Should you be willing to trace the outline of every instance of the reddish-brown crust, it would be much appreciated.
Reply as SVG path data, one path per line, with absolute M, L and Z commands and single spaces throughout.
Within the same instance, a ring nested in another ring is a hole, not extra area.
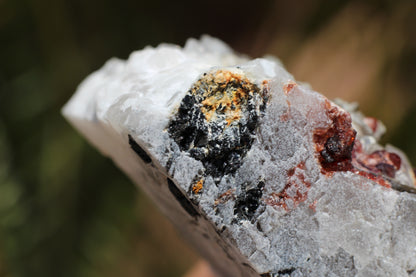
M 391 162 L 397 171 L 398 170 L 399 170 L 401 166 L 401 160 L 400 156 L 395 153 L 390 152 L 386 152 L 388 153 L 388 158 Z
M 280 207 L 288 211 L 290 210 L 287 201 L 291 200 L 293 203 L 293 208 L 295 208 L 301 203 L 307 200 L 307 195 L 309 190 L 311 186 L 311 183 L 305 180 L 304 171 L 305 165 L 303 162 L 288 171 L 288 181 L 286 185 L 282 191 L 278 193 L 272 193 L 267 197 L 265 201 L 267 205 L 273 206 Z M 295 194 L 293 195 L 288 191 L 295 191 Z
M 309 208 L 315 212 L 316 212 L 316 208 L 318 201 L 317 199 L 313 201 L 314 202 L 310 204 L 309 207 Z
M 286 95 L 290 93 L 297 85 L 298 84 L 292 81 L 290 81 L 283 86 L 283 90 Z
M 360 142 L 357 141 L 354 148 L 353 153 L 353 158 L 352 162 L 355 169 L 355 173 L 368 178 L 378 183 L 383 186 L 387 187 L 391 187 L 387 180 L 385 180 L 382 176 L 387 176 L 394 179 L 396 173 L 401 167 L 401 160 L 400 156 L 395 153 L 389 152 L 385 150 L 381 150 L 375 151 L 369 154 L 364 153 Z
M 235 190 L 236 189 L 229 189 L 224 193 L 222 194 L 215 200 L 214 205 L 217 206 L 218 204 L 222 204 L 232 199 L 235 199 L 235 194 L 234 196 Z
M 389 183 L 382 177 L 378 175 L 376 175 L 370 172 L 358 170 L 355 170 L 354 173 L 364 177 L 373 181 L 384 187 L 389 188 L 391 188 L 391 184 Z
M 318 159 L 322 167 L 322 173 L 330 175 L 335 171 L 347 171 L 352 169 L 351 156 L 354 145 L 356 135 L 356 131 L 352 127 L 350 115 L 346 112 L 331 104 L 329 100 L 325 100 L 325 107 L 327 116 L 332 121 L 329 127 L 316 129 L 313 137 L 316 149 L 319 154 Z
M 329 127 L 316 129 L 314 133 L 314 139 L 316 150 L 318 154 L 318 159 L 321 165 L 321 172 L 329 177 L 331 177 L 335 171 L 349 171 L 372 180 L 385 187 L 391 188 L 390 184 L 383 176 L 394 178 L 396 171 L 400 169 L 401 165 L 401 159 L 397 154 L 383 150 L 378 151 L 368 154 L 364 153 L 360 142 L 356 140 L 356 132 L 352 127 L 351 118 L 348 113 L 331 104 L 328 100 L 325 100 L 325 107 L 328 118 L 332 121 Z M 377 119 L 368 117 L 366 123 L 375 132 L 378 123 Z
M 364 123 L 368 126 L 370 127 L 374 134 L 375 131 L 376 132 L 378 125 L 378 120 L 376 118 L 372 117 L 365 117 L 364 119 Z
M 289 120 L 291 117 L 291 104 L 289 100 L 286 100 L 288 107 L 286 111 L 280 116 L 280 120 L 284 122 Z
M 396 171 L 400 169 L 401 163 L 401 159 L 397 154 L 385 151 L 386 150 L 373 151 L 375 152 L 369 154 L 360 153 L 360 154 L 356 153 L 355 157 L 355 161 L 361 166 L 369 170 L 374 173 L 379 174 L 383 174 L 394 179 Z

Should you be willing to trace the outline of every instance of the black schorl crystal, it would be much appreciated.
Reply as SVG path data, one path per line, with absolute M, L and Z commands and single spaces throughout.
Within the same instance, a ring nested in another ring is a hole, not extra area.
M 180 190 L 173 181 L 169 178 L 167 178 L 168 187 L 170 191 L 182 207 L 187 213 L 193 217 L 199 216 L 199 212 L 195 209 L 193 205 Z
M 246 191 L 241 195 L 238 198 L 234 208 L 234 214 L 238 216 L 240 218 L 252 219 L 256 211 L 260 204 L 260 200 L 262 196 L 262 190 L 264 186 L 264 182 L 260 181 L 256 188 L 253 188 Z M 247 183 L 246 185 L 243 185 L 243 187 L 247 187 Z
M 221 70 L 206 74 L 196 82 L 183 99 L 177 112 L 170 122 L 168 128 L 169 134 L 179 146 L 182 151 L 186 151 L 194 158 L 201 161 L 206 169 L 205 174 L 210 175 L 218 182 L 223 175 L 234 173 L 240 166 L 242 160 L 251 146 L 254 138 L 254 133 L 260 119 L 264 112 L 267 99 L 266 94 L 266 89 L 261 89 L 243 76 L 227 71 Z
M 146 163 L 151 163 L 152 161 L 150 157 L 142 147 L 133 139 L 131 135 L 128 135 L 129 144 L 130 146 L 141 159 Z

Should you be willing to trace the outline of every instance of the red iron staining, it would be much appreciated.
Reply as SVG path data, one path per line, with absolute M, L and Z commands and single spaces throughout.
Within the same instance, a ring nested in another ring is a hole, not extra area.
M 263 89 L 263 93 L 262 91 L 263 95 L 261 96 L 266 97 L 266 95 L 268 92 L 269 90 L 270 92 L 270 80 L 263 80 L 262 83 Z
M 361 153 L 357 152 L 354 156 L 357 163 L 361 166 L 376 174 L 382 174 L 394 179 L 396 171 L 400 169 L 401 163 L 401 158 L 397 154 L 385 151 L 386 150 L 380 150 L 374 152 L 370 154 Z
M 413 168 L 413 173 L 415 178 L 412 180 L 414 180 L 414 184 L 416 187 L 416 168 Z
M 265 201 L 267 205 L 281 207 L 287 211 L 291 209 L 295 208 L 301 203 L 307 200 L 308 192 L 311 186 L 311 183 L 306 181 L 304 173 L 305 165 L 304 163 L 299 163 L 296 167 L 289 170 L 288 173 L 288 181 L 286 185 L 282 191 L 278 193 L 271 193 Z
M 375 151 L 369 154 L 364 153 L 360 142 L 357 141 L 354 148 L 353 153 L 353 157 L 352 162 L 355 169 L 354 172 L 358 174 L 374 181 L 385 187 L 391 187 L 391 185 L 382 177 L 383 175 L 394 179 L 396 173 L 401 167 L 401 160 L 400 156 L 395 153 L 389 152 L 385 150 L 381 150 Z
M 391 186 L 387 180 L 383 176 L 383 175 L 394 179 L 396 171 L 400 169 L 401 165 L 401 158 L 396 154 L 384 150 L 376 151 L 370 154 L 364 153 L 360 142 L 356 140 L 356 132 L 352 127 L 350 114 L 341 110 L 326 100 L 325 105 L 327 117 L 333 122 L 327 129 L 316 129 L 314 135 L 314 140 L 317 152 L 319 153 L 318 159 L 321 165 L 321 172 L 329 177 L 336 171 L 349 171 L 372 180 L 385 187 L 390 188 Z M 365 121 L 368 126 L 375 132 L 379 123 L 376 118 L 367 117 Z
M 396 170 L 399 170 L 401 167 L 401 159 L 399 155 L 395 153 L 390 152 L 386 152 L 388 153 L 388 158 L 393 164 Z
M 215 200 L 214 205 L 217 206 L 219 204 L 223 204 L 232 199 L 235 199 L 235 194 L 236 189 L 229 189 L 224 193 L 222 194 Z
M 335 171 L 348 171 L 352 169 L 351 158 L 353 148 L 356 136 L 356 132 L 352 127 L 350 114 L 333 105 L 326 99 L 325 104 L 326 113 L 328 117 L 332 122 L 328 128 L 319 128 L 315 130 L 313 139 L 315 143 L 316 149 L 319 154 L 318 158 L 322 168 L 322 173 L 331 175 Z
M 286 110 L 280 117 L 280 120 L 286 122 L 284 121 L 288 121 L 291 117 L 291 103 L 289 100 L 285 100 L 288 106 L 287 112 Z M 291 81 L 290 81 L 284 85 L 283 88 L 284 93 L 287 95 L 298 85 L 295 82 Z
M 288 112 L 283 113 L 280 117 L 280 120 L 284 122 L 288 121 L 290 118 L 290 113 Z
M 372 117 L 365 117 L 364 119 L 364 123 L 368 126 L 370 127 L 374 134 L 376 132 L 378 125 L 378 120 L 376 118 Z
M 364 177 L 373 181 L 384 187 L 389 188 L 391 188 L 391 184 L 389 183 L 384 179 L 380 176 L 374 174 L 370 172 L 363 171 L 357 170 L 356 170 L 352 172 L 354 172 L 354 173 Z
M 318 200 L 317 199 L 313 201 L 314 202 L 310 204 L 309 207 L 309 208 L 315 212 L 316 212 L 316 207 Z
M 283 88 L 284 93 L 287 95 L 297 86 L 297 83 L 293 82 L 294 81 L 290 81 L 284 85 Z
M 289 120 L 292 117 L 291 112 L 291 104 L 289 100 L 286 100 L 288 107 L 286 111 L 280 116 L 280 120 L 284 122 Z

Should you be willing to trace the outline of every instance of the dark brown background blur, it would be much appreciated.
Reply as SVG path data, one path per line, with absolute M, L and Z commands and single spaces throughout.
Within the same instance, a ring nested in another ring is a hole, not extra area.
M 0 0 L 0 276 L 181 276 L 197 259 L 196 255 L 178 239 L 176 233 L 142 192 L 134 187 L 109 160 L 104 158 L 71 128 L 60 114 L 60 109 L 70 97 L 84 76 L 99 68 L 110 57 L 128 58 L 129 53 L 150 44 L 154 46 L 161 42 L 183 44 L 188 36 L 199 37 L 203 32 L 219 37 L 237 50 L 255 57 L 268 53 L 278 56 L 299 81 L 309 82 L 314 88 L 331 98 L 338 97 L 359 102 L 364 113 L 381 118 L 387 125 L 389 132 L 385 139 L 404 149 L 416 165 L 416 146 L 414 142 L 416 123 L 416 1 L 329 1 L 315 0 L 293 1 L 165 1 L 31 0 Z

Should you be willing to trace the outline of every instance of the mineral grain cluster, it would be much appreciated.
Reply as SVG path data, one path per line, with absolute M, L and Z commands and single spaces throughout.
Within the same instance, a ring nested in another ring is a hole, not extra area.
M 379 145 L 378 140 L 385 130 L 382 122 L 357 112 L 357 106 L 340 100 L 333 102 L 296 81 L 275 58 L 248 59 L 235 54 L 225 43 L 204 35 L 201 40 L 189 39 L 183 48 L 166 44 L 132 53 L 127 61 L 112 59 L 85 80 L 63 110 L 65 117 L 103 153 L 113 159 L 118 166 L 153 199 L 180 232 L 211 265 L 220 276 L 416 276 L 416 192 L 414 172 L 405 155 L 397 147 Z

